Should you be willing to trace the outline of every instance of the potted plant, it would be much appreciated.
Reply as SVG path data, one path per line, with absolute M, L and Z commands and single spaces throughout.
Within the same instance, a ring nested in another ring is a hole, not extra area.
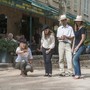
M 8 40 L 2 39 L 0 39 L 0 63 L 9 63 L 13 61 L 11 60 L 12 58 L 15 54 L 16 49 L 18 45 L 16 42 Z

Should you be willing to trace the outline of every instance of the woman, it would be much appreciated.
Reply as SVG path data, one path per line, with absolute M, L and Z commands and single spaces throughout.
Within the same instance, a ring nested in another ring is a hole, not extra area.
M 79 79 L 81 75 L 80 62 L 80 56 L 83 52 L 85 49 L 84 45 L 84 41 L 86 36 L 85 33 L 86 35 L 86 30 L 84 26 L 83 27 L 83 23 L 82 16 L 77 16 L 75 20 L 75 38 L 74 45 L 72 51 L 73 49 L 73 61 L 75 76 L 74 77 L 75 79 Z
M 28 63 L 31 63 L 32 58 L 33 60 L 32 54 L 30 49 L 28 48 L 27 43 L 26 41 L 20 41 L 19 47 L 17 47 L 16 52 L 17 56 L 18 55 L 16 59 L 16 68 L 21 70 L 21 74 L 19 75 L 26 76 L 27 74 L 27 72 L 26 67 Z M 32 70 L 31 70 L 32 72 L 34 71 Z
M 52 75 L 52 64 L 51 60 L 53 52 L 53 50 L 55 46 L 55 39 L 54 34 L 50 29 L 48 25 L 44 25 L 42 30 L 44 31 L 42 33 L 41 46 L 44 59 L 45 69 L 45 75 L 43 76 L 47 76 L 51 77 Z

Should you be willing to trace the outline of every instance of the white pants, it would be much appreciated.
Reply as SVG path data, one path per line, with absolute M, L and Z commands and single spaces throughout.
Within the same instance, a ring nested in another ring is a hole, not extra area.
M 70 43 L 59 42 L 59 48 L 58 46 L 59 54 L 59 63 L 60 73 L 65 72 L 64 63 L 65 65 L 64 60 L 65 58 L 67 62 L 67 70 L 70 71 L 68 70 L 72 71 L 72 58 L 71 45 Z

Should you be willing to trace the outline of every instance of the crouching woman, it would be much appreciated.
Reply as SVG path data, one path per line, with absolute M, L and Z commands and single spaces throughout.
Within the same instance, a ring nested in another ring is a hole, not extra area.
M 16 66 L 15 64 L 16 69 L 20 69 L 21 70 L 21 74 L 19 75 L 26 76 L 27 76 L 27 72 L 29 71 L 33 72 L 33 69 L 31 65 L 33 57 L 30 49 L 28 46 L 26 41 L 20 41 L 19 47 L 17 47 L 16 52 L 17 56 L 18 55 L 15 61 L 16 61 Z M 28 64 L 30 66 L 28 70 L 27 70 L 26 66 L 27 67 Z

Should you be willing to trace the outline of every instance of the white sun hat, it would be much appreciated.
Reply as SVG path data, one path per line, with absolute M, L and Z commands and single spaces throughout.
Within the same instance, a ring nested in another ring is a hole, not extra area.
M 76 19 L 73 21 L 83 21 L 83 20 L 81 15 L 77 15 Z
M 66 15 L 62 15 L 60 16 L 58 21 L 64 20 L 67 19 Z

